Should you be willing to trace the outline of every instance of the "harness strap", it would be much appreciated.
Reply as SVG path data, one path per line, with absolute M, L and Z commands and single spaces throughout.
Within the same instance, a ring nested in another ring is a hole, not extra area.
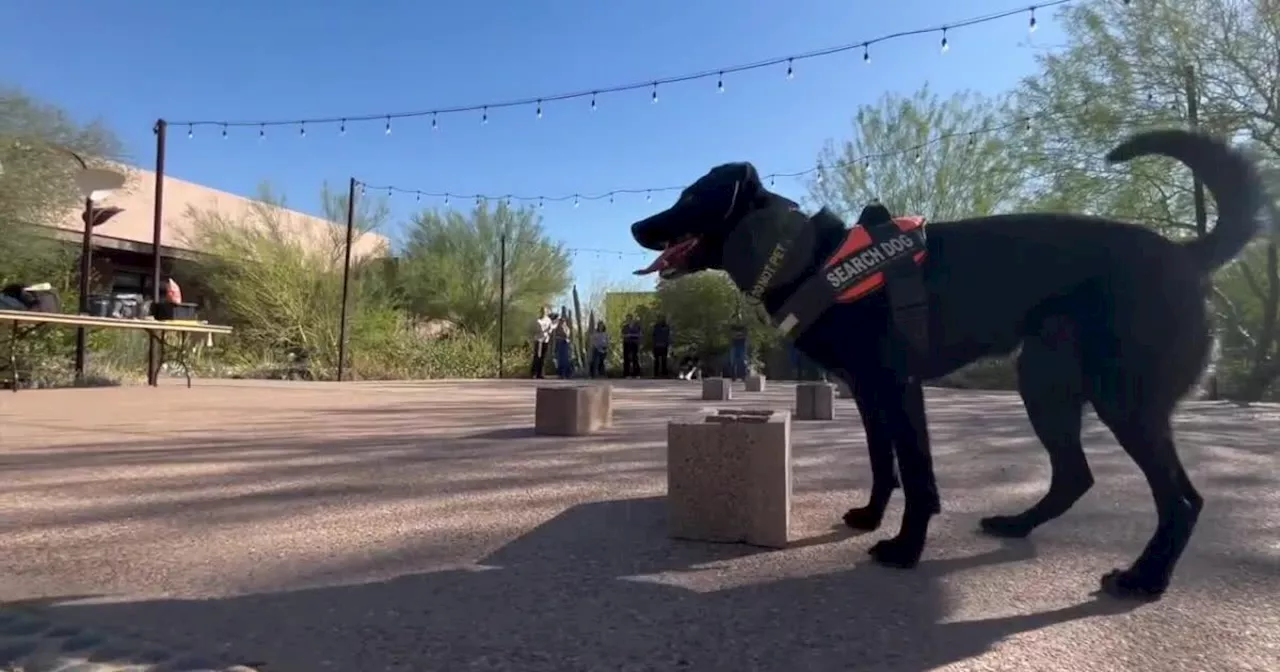
M 918 260 L 925 250 L 925 235 L 923 226 L 904 232 L 880 205 L 876 209 L 868 208 L 859 224 L 870 237 L 870 245 L 855 251 L 854 255 L 842 259 L 839 252 L 824 264 L 821 271 L 806 279 L 773 316 L 780 335 L 787 337 L 806 331 L 833 303 L 861 299 L 858 287 L 880 273 L 889 304 L 892 325 L 902 343 L 904 359 L 897 367 L 907 380 L 912 381 L 929 352 L 928 325 L 928 295 Z

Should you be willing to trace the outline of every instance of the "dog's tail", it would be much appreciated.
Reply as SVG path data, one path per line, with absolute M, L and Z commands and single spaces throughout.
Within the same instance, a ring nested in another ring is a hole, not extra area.
M 1260 213 L 1268 206 L 1267 191 L 1253 161 L 1226 143 L 1205 134 L 1173 129 L 1144 132 L 1134 135 L 1112 150 L 1106 157 L 1111 163 L 1124 162 L 1143 156 L 1162 155 L 1178 160 L 1190 168 L 1195 176 L 1201 179 L 1217 203 L 1218 215 L 1216 223 L 1205 236 L 1183 243 L 1197 259 L 1206 274 L 1213 272 L 1236 257 L 1257 233 Z

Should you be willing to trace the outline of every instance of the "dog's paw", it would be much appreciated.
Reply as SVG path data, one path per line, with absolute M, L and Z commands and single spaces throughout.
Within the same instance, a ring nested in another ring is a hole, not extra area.
M 874 531 L 880 526 L 883 515 L 883 510 L 873 508 L 868 506 L 848 510 L 844 515 L 842 519 L 845 525 L 852 529 L 863 531 Z
M 868 552 L 877 563 L 885 566 L 903 569 L 910 569 L 915 567 L 918 563 L 923 550 L 920 544 L 910 543 L 896 537 L 890 539 L 882 540 L 871 547 Z
M 1115 598 L 1129 600 L 1137 600 L 1149 602 L 1159 600 L 1167 588 L 1167 581 L 1132 570 L 1121 570 L 1117 569 L 1107 573 L 1101 578 L 1101 589 L 1103 593 Z
M 993 516 L 980 519 L 980 529 L 985 533 L 992 536 L 1002 538 L 1026 538 L 1035 528 L 1023 521 L 1019 516 Z

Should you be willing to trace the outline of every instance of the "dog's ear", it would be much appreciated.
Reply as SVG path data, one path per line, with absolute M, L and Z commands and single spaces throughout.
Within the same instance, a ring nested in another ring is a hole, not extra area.
M 763 190 L 758 171 L 752 163 L 744 161 L 719 165 L 711 171 L 718 181 L 723 183 L 727 186 L 732 185 L 728 192 L 729 197 L 724 205 L 725 209 L 723 219 L 727 221 L 734 219 L 734 214 L 744 214 L 744 206 L 753 201 Z
M 739 183 L 739 189 L 753 194 L 763 186 L 757 169 L 752 163 L 744 161 L 724 164 L 714 170 L 723 174 L 726 179 L 731 179 Z

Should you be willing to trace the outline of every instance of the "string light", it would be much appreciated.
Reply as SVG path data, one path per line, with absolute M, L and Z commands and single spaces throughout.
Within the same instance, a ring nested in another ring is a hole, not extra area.
M 339 133 L 342 137 L 346 135 L 346 120 L 342 119 L 340 123 Z
M 725 89 L 723 81 L 723 72 L 718 74 L 717 89 L 719 93 L 724 93 Z
M 1030 15 L 1029 22 L 1029 32 L 1034 33 L 1037 28 L 1037 20 L 1035 14 L 1036 7 L 1032 6 L 1029 10 Z
M 188 124 L 188 131 L 187 135 L 188 139 L 192 139 L 194 135 L 193 130 L 193 126 L 190 124 Z
M 537 103 L 536 114 L 536 119 L 542 119 L 543 115 L 542 105 L 542 101 L 540 99 Z
M 481 125 L 487 124 L 489 119 L 488 114 L 488 108 L 486 106 L 482 111 Z
M 300 122 L 299 127 L 299 136 L 305 138 L 306 134 L 305 122 Z
M 228 138 L 228 130 L 226 124 L 223 124 L 222 127 L 221 136 L 224 140 Z
M 873 161 L 904 157 L 915 163 L 923 163 L 925 150 L 953 139 L 965 140 L 970 149 L 975 148 L 978 136 L 1010 130 L 1031 130 L 1034 121 L 1077 116 L 1090 105 L 1087 99 L 1067 109 L 1030 116 L 1021 116 L 1008 122 L 975 129 L 968 129 L 939 135 L 916 145 L 896 150 L 868 154 L 828 164 L 820 163 L 809 169 L 795 172 L 780 172 L 768 174 L 761 177 L 771 188 L 775 186 L 777 178 L 801 178 L 813 174 L 819 184 L 823 184 L 831 171 L 861 166 L 866 170 L 871 171 Z M 535 203 L 540 210 L 548 202 L 571 202 L 576 209 L 584 202 L 605 200 L 615 204 L 617 196 L 644 194 L 645 202 L 652 203 L 654 193 L 682 191 L 686 185 L 674 186 L 618 189 L 596 194 L 575 193 L 561 196 L 538 195 L 526 196 L 508 194 L 501 197 L 507 201 Z M 448 208 L 451 198 L 474 198 L 477 202 L 499 198 L 480 194 L 472 196 L 449 193 L 435 193 L 418 190 L 379 186 L 374 188 L 415 195 L 422 197 L 442 199 L 444 206 Z
M 1008 17 L 1073 3 L 1081 0 L 1049 0 L 1033 5 L 975 17 L 939 26 L 900 31 L 871 39 L 748 63 L 638 82 L 556 94 L 546 94 L 529 98 L 436 108 L 430 110 L 285 120 L 240 121 L 218 120 L 175 121 L 171 124 L 188 126 L 219 125 L 226 127 L 259 127 L 303 124 L 311 125 L 340 124 L 340 134 L 345 132 L 347 123 L 384 120 L 384 133 L 391 135 L 391 120 L 431 116 L 433 129 L 438 128 L 438 115 L 481 112 L 486 117 L 488 110 L 525 106 L 535 107 L 539 111 L 548 103 L 588 98 L 592 112 L 598 109 L 598 96 L 647 88 L 651 89 L 651 101 L 657 103 L 658 86 L 688 82 L 715 77 L 722 86 L 724 75 L 785 65 L 788 79 L 794 77 L 796 62 L 829 56 L 857 49 L 862 49 L 864 62 L 870 63 L 869 47 L 876 44 L 914 36 L 943 33 L 941 46 L 944 52 L 949 49 L 949 31 L 995 21 Z
M 615 256 L 619 259 L 632 256 L 650 256 L 653 252 L 629 250 L 627 251 L 608 249 L 592 248 L 564 248 L 564 251 L 569 253 L 574 256 L 588 254 L 592 254 L 598 258 L 606 256 Z
M 433 112 L 432 119 L 432 130 L 438 130 L 438 119 L 437 115 Z
M 265 124 L 261 125 L 260 124 L 259 136 L 259 140 L 265 140 L 266 135 L 265 132 Z

